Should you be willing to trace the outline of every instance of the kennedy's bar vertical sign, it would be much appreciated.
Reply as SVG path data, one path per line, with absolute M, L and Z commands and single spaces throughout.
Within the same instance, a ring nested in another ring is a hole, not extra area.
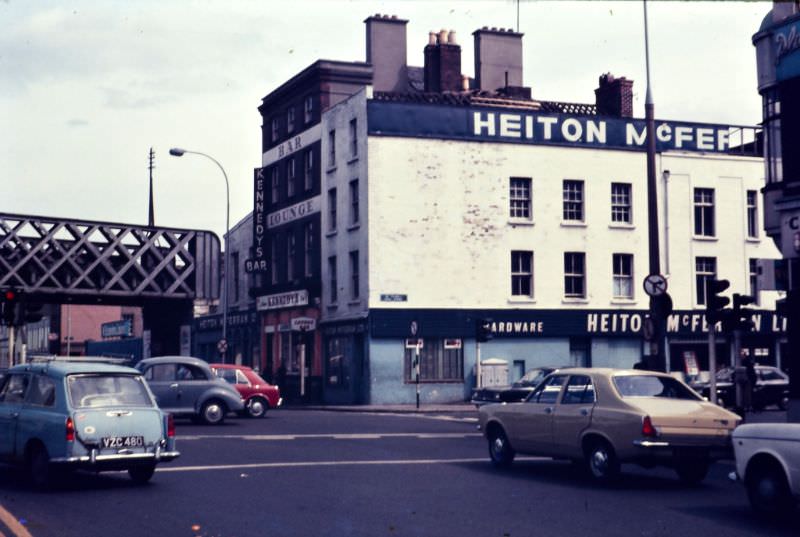
M 265 257 L 265 214 L 265 189 L 264 168 L 256 168 L 254 171 L 254 200 L 253 223 L 253 257 L 246 260 L 245 264 L 246 272 L 267 272 L 267 261 Z

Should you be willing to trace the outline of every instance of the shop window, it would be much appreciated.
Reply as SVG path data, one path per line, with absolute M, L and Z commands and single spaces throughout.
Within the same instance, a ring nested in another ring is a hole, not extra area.
M 346 356 L 352 354 L 352 346 L 349 339 L 345 337 L 333 337 L 327 340 L 326 349 L 326 367 L 325 376 L 327 385 L 333 387 L 340 387 L 344 388 L 349 386 L 349 371 L 347 364 Z
M 463 382 L 463 346 L 453 344 L 456 338 L 446 338 L 442 339 L 426 338 L 419 349 L 420 355 L 420 382 Z M 407 345 L 404 341 L 405 382 L 410 383 L 416 382 L 414 363 L 418 345 Z

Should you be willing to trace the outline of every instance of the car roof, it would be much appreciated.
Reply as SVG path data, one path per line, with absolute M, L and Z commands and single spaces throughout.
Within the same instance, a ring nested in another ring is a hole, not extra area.
M 224 369 L 233 369 L 248 370 L 253 369 L 244 365 L 236 364 L 212 363 L 208 365 L 213 368 Z
M 657 376 L 674 378 L 666 373 L 648 370 L 595 367 L 590 368 L 584 367 L 571 367 L 557 370 L 551 374 L 590 375 L 598 375 L 606 377 L 631 375 L 632 376 Z
M 131 367 L 123 366 L 100 361 L 83 361 L 63 359 L 51 359 L 53 360 L 40 361 L 13 366 L 7 372 L 12 373 L 21 372 L 46 373 L 51 376 L 61 377 L 73 374 L 92 374 L 96 373 L 127 374 L 140 375 L 141 372 Z
M 143 359 L 138 363 L 147 365 L 152 364 L 175 363 L 179 363 L 190 364 L 203 367 L 208 367 L 209 365 L 206 361 L 199 358 L 186 356 L 160 356 L 158 357 L 154 357 Z

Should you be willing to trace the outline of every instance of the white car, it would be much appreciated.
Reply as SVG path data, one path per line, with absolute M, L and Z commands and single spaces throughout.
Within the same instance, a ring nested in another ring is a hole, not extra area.
M 792 509 L 800 497 L 800 424 L 786 423 L 760 423 L 742 425 L 736 428 L 732 435 L 736 464 L 736 474 L 731 476 L 742 481 L 746 487 L 749 500 L 754 510 L 761 514 L 773 514 L 786 513 Z

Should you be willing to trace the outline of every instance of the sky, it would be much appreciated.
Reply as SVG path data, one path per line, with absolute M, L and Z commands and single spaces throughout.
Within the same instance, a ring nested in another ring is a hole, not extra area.
M 261 161 L 261 99 L 316 60 L 366 61 L 364 18 L 380 13 L 407 19 L 408 64 L 421 67 L 428 31 L 455 30 L 462 48 L 462 73 L 474 76 L 472 32 L 484 26 L 517 29 L 523 33 L 523 79 L 536 99 L 593 104 L 599 76 L 606 72 L 634 80 L 634 116 L 643 118 L 646 82 L 643 2 L 582 2 L 523 0 L 394 0 L 225 0 L 98 0 L 54 1 L 0 0 L 0 212 L 146 225 L 148 216 L 149 150 L 155 150 L 154 189 L 156 226 L 211 230 L 222 236 L 225 229 L 225 180 L 218 166 L 198 155 L 169 156 L 171 146 L 209 154 L 223 166 L 230 184 L 230 227 L 252 211 L 252 176 Z M 647 2 L 651 83 L 656 118 L 734 125 L 755 125 L 761 121 L 754 48 L 751 40 L 772 2 L 688 2 L 651 0 Z

